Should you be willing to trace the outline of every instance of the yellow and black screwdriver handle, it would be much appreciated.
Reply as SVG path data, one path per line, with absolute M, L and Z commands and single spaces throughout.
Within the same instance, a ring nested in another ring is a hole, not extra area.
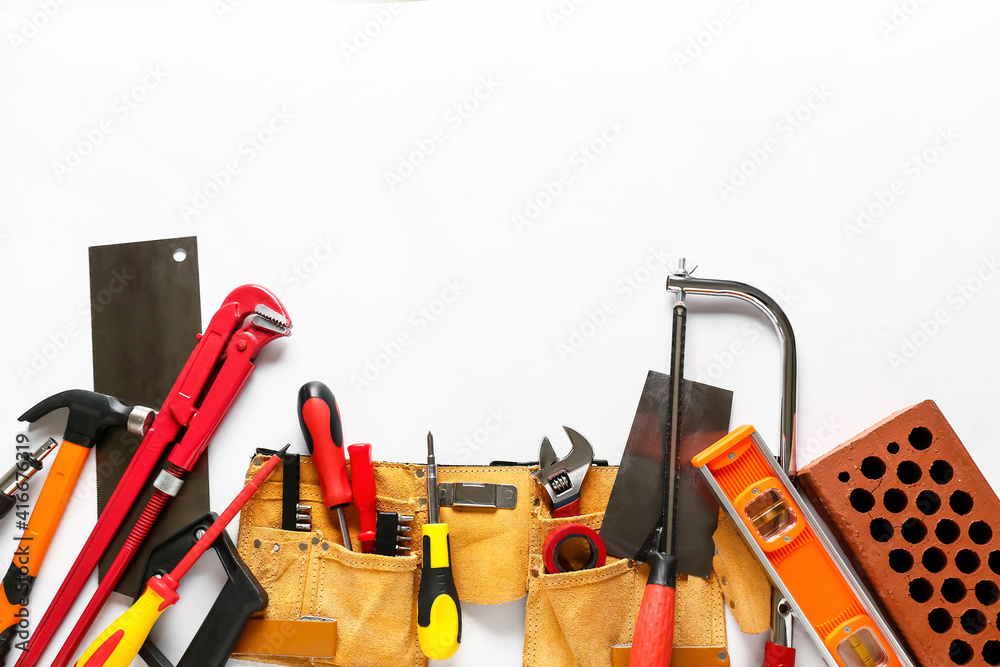
M 422 526 L 422 566 L 418 599 L 418 638 L 422 652 L 430 659 L 443 660 L 455 655 L 461 641 L 462 619 L 460 603 L 451 568 L 450 543 L 447 523 L 429 523 Z

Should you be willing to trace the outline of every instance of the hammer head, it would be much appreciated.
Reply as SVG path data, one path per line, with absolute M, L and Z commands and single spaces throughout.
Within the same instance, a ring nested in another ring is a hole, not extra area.
M 150 409 L 140 406 L 128 406 L 111 396 L 91 391 L 75 389 L 64 391 L 44 399 L 19 417 L 20 421 L 33 422 L 57 409 L 68 408 L 69 414 L 63 439 L 85 447 L 92 447 L 109 426 L 126 426 L 130 432 L 143 436 L 152 423 L 156 414 Z

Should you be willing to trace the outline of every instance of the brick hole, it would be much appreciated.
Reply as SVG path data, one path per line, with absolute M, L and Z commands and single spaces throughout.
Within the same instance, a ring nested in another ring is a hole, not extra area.
M 923 522 L 915 518 L 910 518 L 905 521 L 901 528 L 901 535 L 906 541 L 912 544 L 917 544 L 923 540 L 927 534 L 927 527 Z
M 940 497 L 932 491 L 928 490 L 923 490 L 918 496 L 915 503 L 918 509 L 924 514 L 929 516 L 934 514 L 940 509 L 941 503 Z
M 974 551 L 967 549 L 963 549 L 956 554 L 955 559 L 955 564 L 959 571 L 965 574 L 971 574 L 978 570 L 981 564 L 980 557 Z
M 947 565 L 947 557 L 943 551 L 935 547 L 932 547 L 923 552 L 922 559 L 922 564 L 930 573 L 940 573 Z
M 971 512 L 974 504 L 971 495 L 963 491 L 956 491 L 950 496 L 949 504 L 952 510 L 957 514 L 961 516 L 965 516 Z
M 954 475 L 953 467 L 945 461 L 937 460 L 932 465 L 929 471 L 931 478 L 937 483 L 943 485 L 949 483 L 952 479 Z
M 883 495 L 883 503 L 886 509 L 893 513 L 900 513 L 906 508 L 908 501 L 906 494 L 902 490 L 896 489 L 890 489 Z
M 909 593 L 911 598 L 918 603 L 924 603 L 929 601 L 933 595 L 934 591 L 932 584 L 927 579 L 921 578 L 913 579 L 909 584 Z
M 889 562 L 890 566 L 895 572 L 902 573 L 906 573 L 912 568 L 914 561 L 912 554 L 906 550 L 902 549 L 893 549 L 889 555 Z
M 1000 551 L 994 551 L 989 554 L 988 560 L 988 564 L 991 570 L 996 574 L 1000 574 Z
M 848 472 L 844 471 L 840 473 L 839 472 L 838 478 L 842 483 L 846 483 L 850 481 L 850 475 Z
M 936 608 L 928 614 L 928 624 L 933 631 L 939 634 L 943 634 L 949 631 L 952 627 L 953 623 L 953 619 L 950 613 L 946 610 L 942 608 Z
M 887 450 L 889 454 L 896 454 L 899 452 L 900 448 L 899 444 L 895 442 L 890 442 L 887 446 Z
M 917 483 L 922 476 L 922 472 L 918 464 L 908 460 L 900 463 L 897 468 L 897 477 L 903 484 L 910 485 Z
M 929 448 L 933 440 L 933 436 L 930 430 L 924 427 L 916 427 L 910 431 L 908 438 L 909 443 L 916 449 L 922 451 Z
M 940 541 L 944 544 L 951 544 L 958 540 L 961 535 L 961 530 L 957 523 L 949 519 L 941 519 L 935 528 L 935 534 Z
M 947 602 L 954 604 L 962 601 L 967 596 L 967 589 L 961 580 L 956 578 L 948 578 L 941 584 L 941 594 Z
M 961 640 L 953 640 L 950 645 L 949 650 L 949 656 L 952 662 L 956 664 L 963 665 L 968 664 L 973 659 L 974 655 L 973 650 L 969 644 Z
M 976 584 L 975 593 L 977 600 L 982 604 L 986 606 L 990 606 L 996 603 L 1000 598 L 1000 589 L 995 582 L 987 580 L 983 580 Z
M 975 544 L 983 545 L 987 544 L 992 538 L 992 529 L 985 521 L 976 521 L 971 524 L 969 528 L 969 536 Z
M 857 511 L 861 513 L 866 513 L 872 510 L 875 504 L 874 496 L 869 492 L 863 489 L 854 489 L 849 496 L 851 506 Z
M 962 627 L 968 634 L 975 635 L 981 633 L 987 626 L 987 620 L 985 615 L 980 611 L 975 609 L 971 609 L 962 614 L 960 621 Z
M 889 541 L 892 537 L 894 532 L 892 525 L 889 521 L 883 518 L 876 518 L 870 522 L 870 534 L 876 541 L 884 543 Z
M 989 665 L 993 666 L 1000 665 L 1000 641 L 990 640 L 983 646 L 982 656 L 985 662 Z
M 876 480 L 881 478 L 886 473 L 886 464 L 878 457 L 871 456 L 864 459 L 861 466 L 861 471 L 863 475 L 869 479 Z

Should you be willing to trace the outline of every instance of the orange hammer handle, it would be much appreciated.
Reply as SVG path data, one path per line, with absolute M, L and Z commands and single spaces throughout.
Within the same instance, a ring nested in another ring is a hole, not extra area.
M 34 507 L 22 540 L 19 545 L 19 550 L 30 549 L 29 576 L 36 576 L 53 538 L 81 474 L 92 448 L 83 446 L 67 441 L 63 441 L 47 476 Z
M 23 615 L 22 608 L 26 604 L 31 589 L 92 448 L 64 440 L 48 473 L 12 561 L 0 585 L 0 666 L 14 638 L 14 631 Z

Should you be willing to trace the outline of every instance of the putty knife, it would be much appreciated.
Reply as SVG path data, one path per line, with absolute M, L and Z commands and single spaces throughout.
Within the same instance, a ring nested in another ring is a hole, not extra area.
M 659 526 L 661 522 L 664 477 L 663 444 L 669 429 L 670 375 L 649 370 L 600 532 L 610 555 L 644 561 L 659 539 Z M 717 527 L 719 506 L 691 462 L 692 458 L 728 433 L 733 391 L 684 379 L 680 442 L 680 471 L 678 479 L 676 556 L 679 571 L 704 578 L 710 577 L 714 552 L 712 536 Z

